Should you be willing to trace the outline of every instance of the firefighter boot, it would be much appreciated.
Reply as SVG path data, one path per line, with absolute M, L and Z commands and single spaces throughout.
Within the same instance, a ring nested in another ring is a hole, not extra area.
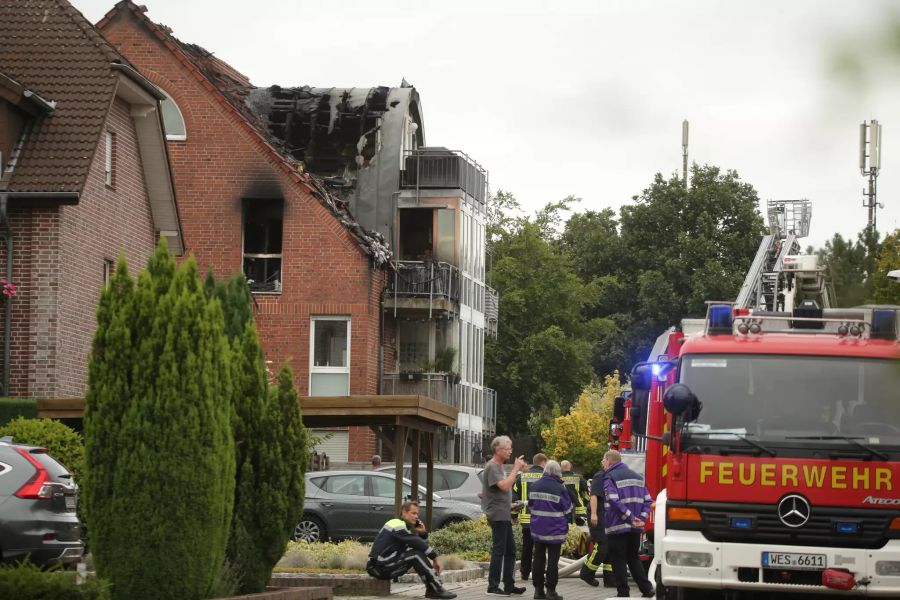
M 582 566 L 579 575 L 580 579 L 589 585 L 593 587 L 598 587 L 599 583 L 593 571 L 585 566 Z

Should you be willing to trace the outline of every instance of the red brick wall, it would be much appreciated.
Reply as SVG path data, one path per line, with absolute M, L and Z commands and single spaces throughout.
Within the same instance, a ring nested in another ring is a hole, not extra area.
M 257 322 L 269 367 L 274 374 L 286 360 L 292 368 L 299 394 L 308 394 L 310 317 L 314 315 L 342 315 L 351 317 L 351 394 L 375 394 L 379 393 L 380 295 L 386 279 L 383 270 L 376 270 L 350 234 L 320 202 L 291 180 L 263 149 L 260 140 L 242 126 L 239 117 L 221 103 L 161 41 L 143 27 L 128 10 L 122 10 L 103 28 L 103 34 L 148 78 L 168 93 L 178 104 L 186 123 L 186 141 L 171 141 L 168 145 L 186 245 L 204 271 L 210 265 L 218 277 L 226 277 L 242 269 L 242 199 L 277 196 L 284 199 L 282 290 L 281 294 L 256 294 Z M 350 460 L 368 460 L 374 450 L 374 435 L 366 428 L 351 428 Z
M 94 156 L 87 181 L 77 205 L 37 209 L 15 204 L 10 211 L 14 253 L 13 280 L 20 288 L 13 302 L 13 330 L 10 371 L 10 395 L 39 398 L 83 397 L 86 391 L 88 358 L 96 322 L 96 309 L 103 283 L 103 259 L 115 260 L 123 252 L 134 274 L 144 267 L 155 244 L 155 234 L 138 153 L 134 125 L 125 102 L 118 100 L 113 104 Z M 105 133 L 107 129 L 115 133 L 114 188 L 105 185 Z M 5 272 L 5 247 L 0 254 L 0 264 Z

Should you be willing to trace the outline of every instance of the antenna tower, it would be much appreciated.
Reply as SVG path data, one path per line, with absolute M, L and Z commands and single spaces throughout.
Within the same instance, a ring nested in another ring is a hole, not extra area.
M 864 121 L 860 126 L 859 153 L 859 165 L 861 173 L 864 177 L 868 177 L 868 189 L 863 189 L 864 200 L 863 205 L 868 210 L 868 227 L 873 230 L 877 228 L 877 208 L 884 208 L 877 201 L 877 180 L 881 167 L 881 152 L 882 126 L 874 119 L 867 123 Z

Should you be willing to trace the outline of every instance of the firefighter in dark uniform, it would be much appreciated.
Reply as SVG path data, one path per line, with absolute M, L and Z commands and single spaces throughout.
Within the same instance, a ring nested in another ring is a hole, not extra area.
M 571 498 L 573 503 L 572 522 L 579 526 L 587 524 L 587 503 L 589 500 L 589 491 L 587 482 L 582 475 L 573 472 L 571 462 L 567 460 L 563 460 L 560 464 L 562 469 L 562 478 Z
M 605 471 L 600 468 L 591 480 L 588 521 L 590 534 L 593 545 L 592 551 L 586 557 L 579 575 L 582 580 L 594 587 L 599 586 L 599 582 L 596 577 L 596 572 L 602 568 L 604 587 L 616 587 L 612 571 L 612 567 L 608 560 L 608 549 L 604 526 L 604 502 L 603 483 Z
M 367 565 L 367 573 L 376 579 L 391 580 L 403 575 L 411 568 L 415 570 L 426 587 L 426 598 L 441 600 L 453 600 L 457 594 L 445 590 L 439 577 L 441 569 L 438 559 L 438 553 L 427 543 L 427 533 L 423 524 L 419 519 L 419 508 L 417 502 L 407 501 L 402 504 L 400 517 L 389 520 L 378 533 L 371 548 Z
M 528 485 L 541 479 L 544 467 L 548 459 L 545 454 L 539 453 L 533 456 L 531 467 L 517 475 L 512 490 L 512 497 L 514 505 L 520 507 L 513 512 L 514 524 L 517 519 L 522 529 L 522 551 L 520 565 L 520 573 L 523 580 L 527 580 L 531 574 L 533 545 L 530 533 L 530 513 L 528 507 Z

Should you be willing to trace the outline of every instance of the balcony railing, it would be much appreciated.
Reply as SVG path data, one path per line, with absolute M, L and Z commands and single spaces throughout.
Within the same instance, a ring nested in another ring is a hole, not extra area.
M 391 284 L 387 292 L 386 300 L 390 300 L 395 312 L 402 307 L 415 310 L 426 311 L 429 320 L 435 312 L 457 312 L 460 295 L 460 273 L 457 267 L 445 262 L 429 261 L 397 261 Z
M 499 310 L 499 293 L 494 289 L 485 285 L 485 325 L 487 334 L 496 338 L 498 334 Z
M 385 395 L 422 395 L 443 402 L 459 409 L 460 405 L 460 386 L 456 383 L 457 377 L 446 373 L 385 373 L 382 380 L 381 393 Z
M 493 437 L 496 432 L 497 398 L 497 392 L 490 388 L 484 388 L 483 401 L 484 405 L 483 412 L 483 434 Z
M 421 189 L 461 189 L 483 206 L 487 198 L 488 179 L 486 170 L 463 152 L 440 147 L 424 147 L 413 151 L 406 156 L 401 182 L 402 187 Z

